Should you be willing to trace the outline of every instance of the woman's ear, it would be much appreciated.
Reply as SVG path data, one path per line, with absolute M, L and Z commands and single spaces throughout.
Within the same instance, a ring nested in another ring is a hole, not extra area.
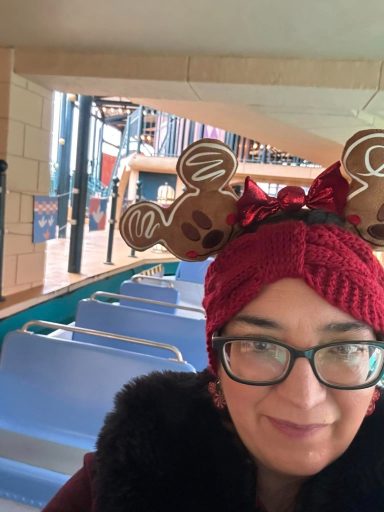
M 177 163 L 177 171 L 180 177 L 187 186 L 185 192 L 166 208 L 146 201 L 133 204 L 122 215 L 120 223 L 120 232 L 126 243 L 136 250 L 145 250 L 159 243 L 182 260 L 201 261 L 219 252 L 238 232 L 237 217 L 237 197 L 228 184 L 236 170 L 237 164 L 236 158 L 229 148 L 221 142 L 208 139 L 203 139 L 194 143 L 183 151 Z
M 211 190 L 219 192 L 228 187 L 230 181 L 236 171 L 238 163 L 236 157 L 227 145 L 218 140 L 210 139 L 202 139 L 193 143 L 184 150 L 180 156 L 177 163 L 177 173 L 185 184 L 192 190 L 199 190 L 203 192 Z
M 368 129 L 356 133 L 346 142 L 342 156 L 343 166 L 351 181 L 349 194 L 346 207 L 345 214 L 347 220 L 359 236 L 372 245 L 375 250 L 384 250 L 384 130 L 376 129 Z

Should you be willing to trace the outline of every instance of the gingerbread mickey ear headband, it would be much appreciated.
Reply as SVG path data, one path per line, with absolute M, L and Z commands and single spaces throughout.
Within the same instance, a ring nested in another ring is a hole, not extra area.
M 297 211 L 304 207 L 311 209 L 321 209 L 345 215 L 352 228 L 375 248 L 384 250 L 384 180 L 384 130 L 365 130 L 356 134 L 347 141 L 342 156 L 344 167 L 351 180 L 351 186 L 340 173 L 340 161 L 329 167 L 315 179 L 306 195 L 301 187 L 289 186 L 280 190 L 276 198 L 270 197 L 248 177 L 243 195 L 239 200 L 228 184 L 237 169 L 237 158 L 226 145 L 217 140 L 203 139 L 192 144 L 184 150 L 177 162 L 177 173 L 186 186 L 185 192 L 169 207 L 163 208 L 154 203 L 143 201 L 130 206 L 123 215 L 120 222 L 120 231 L 127 244 L 137 250 L 145 250 L 159 243 L 182 260 L 196 261 L 203 260 L 219 251 L 244 228 L 281 211 Z
M 370 129 L 357 132 L 347 141 L 342 154 L 342 163 L 351 180 L 350 188 L 345 211 L 345 216 L 358 235 L 372 245 L 375 250 L 384 250 L 384 130 Z
M 154 203 L 143 201 L 130 206 L 121 217 L 120 231 L 127 244 L 138 250 L 145 250 L 156 244 L 161 244 L 180 259 L 192 261 L 203 260 L 222 249 L 235 233 L 237 209 L 237 197 L 229 185 L 230 180 L 235 173 L 237 166 L 236 157 L 226 145 L 219 141 L 211 139 L 202 139 L 192 144 L 184 150 L 177 162 L 177 173 L 187 188 L 169 207 L 163 208 Z

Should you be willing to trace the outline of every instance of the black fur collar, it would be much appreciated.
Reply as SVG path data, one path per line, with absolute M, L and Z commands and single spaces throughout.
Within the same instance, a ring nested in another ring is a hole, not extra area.
M 215 409 L 206 390 L 210 375 L 205 371 L 200 374 L 174 373 L 152 374 L 127 385 L 117 396 L 115 411 L 108 415 L 97 445 L 97 465 L 98 511 L 106 512 L 255 512 L 256 470 L 244 447 L 231 430 L 222 425 L 228 419 Z M 384 406 L 381 400 L 375 414 L 365 420 L 360 432 L 347 452 L 333 464 L 307 482 L 302 491 L 296 512 L 384 512 Z

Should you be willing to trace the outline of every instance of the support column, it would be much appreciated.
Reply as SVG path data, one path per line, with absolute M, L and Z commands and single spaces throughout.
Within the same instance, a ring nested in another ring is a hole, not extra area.
M 58 217 L 57 221 L 58 227 L 58 238 L 66 238 L 66 234 L 68 213 L 68 208 L 70 181 L 70 161 L 72 141 L 72 129 L 74 104 L 76 97 L 75 95 L 64 95 L 60 131 L 60 138 L 59 155 L 58 159 L 59 163 L 59 176 L 57 193 L 59 197 L 58 202 Z
M 141 149 L 141 141 L 142 143 L 141 137 L 143 129 L 144 123 L 143 106 L 140 106 L 138 112 L 138 123 L 137 134 L 138 138 L 137 147 L 137 153 L 140 153 Z
M 5 160 L 0 160 L 0 302 L 4 300 L 2 293 L 3 285 L 2 287 L 3 279 L 3 255 L 4 241 L 4 237 L 5 213 L 5 207 L 6 203 L 5 199 L 6 193 L 6 173 L 8 166 Z
M 79 120 L 77 150 L 76 167 L 73 184 L 72 221 L 70 244 L 69 251 L 68 272 L 75 273 L 80 273 L 81 265 L 83 238 L 87 195 L 88 175 L 88 155 L 90 122 L 90 118 L 92 103 L 92 97 L 86 96 L 80 96 L 79 101 Z

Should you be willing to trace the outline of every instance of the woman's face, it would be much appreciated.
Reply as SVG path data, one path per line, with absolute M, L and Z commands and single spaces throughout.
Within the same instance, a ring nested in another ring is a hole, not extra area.
M 360 426 L 369 405 L 374 387 L 358 390 L 338 390 L 329 388 L 319 383 L 306 359 L 300 357 L 295 363 L 289 376 L 279 384 L 262 387 L 246 385 L 232 381 L 221 367 L 220 376 L 227 405 L 238 434 L 249 451 L 261 465 L 269 469 L 286 475 L 309 476 L 318 472 L 341 455 L 349 446 Z M 226 336 L 249 335 L 267 335 L 298 349 L 303 349 L 331 341 L 364 340 L 374 340 L 372 330 L 349 315 L 332 306 L 318 295 L 302 280 L 287 278 L 266 287 L 260 295 L 248 304 L 226 325 L 222 334 Z

